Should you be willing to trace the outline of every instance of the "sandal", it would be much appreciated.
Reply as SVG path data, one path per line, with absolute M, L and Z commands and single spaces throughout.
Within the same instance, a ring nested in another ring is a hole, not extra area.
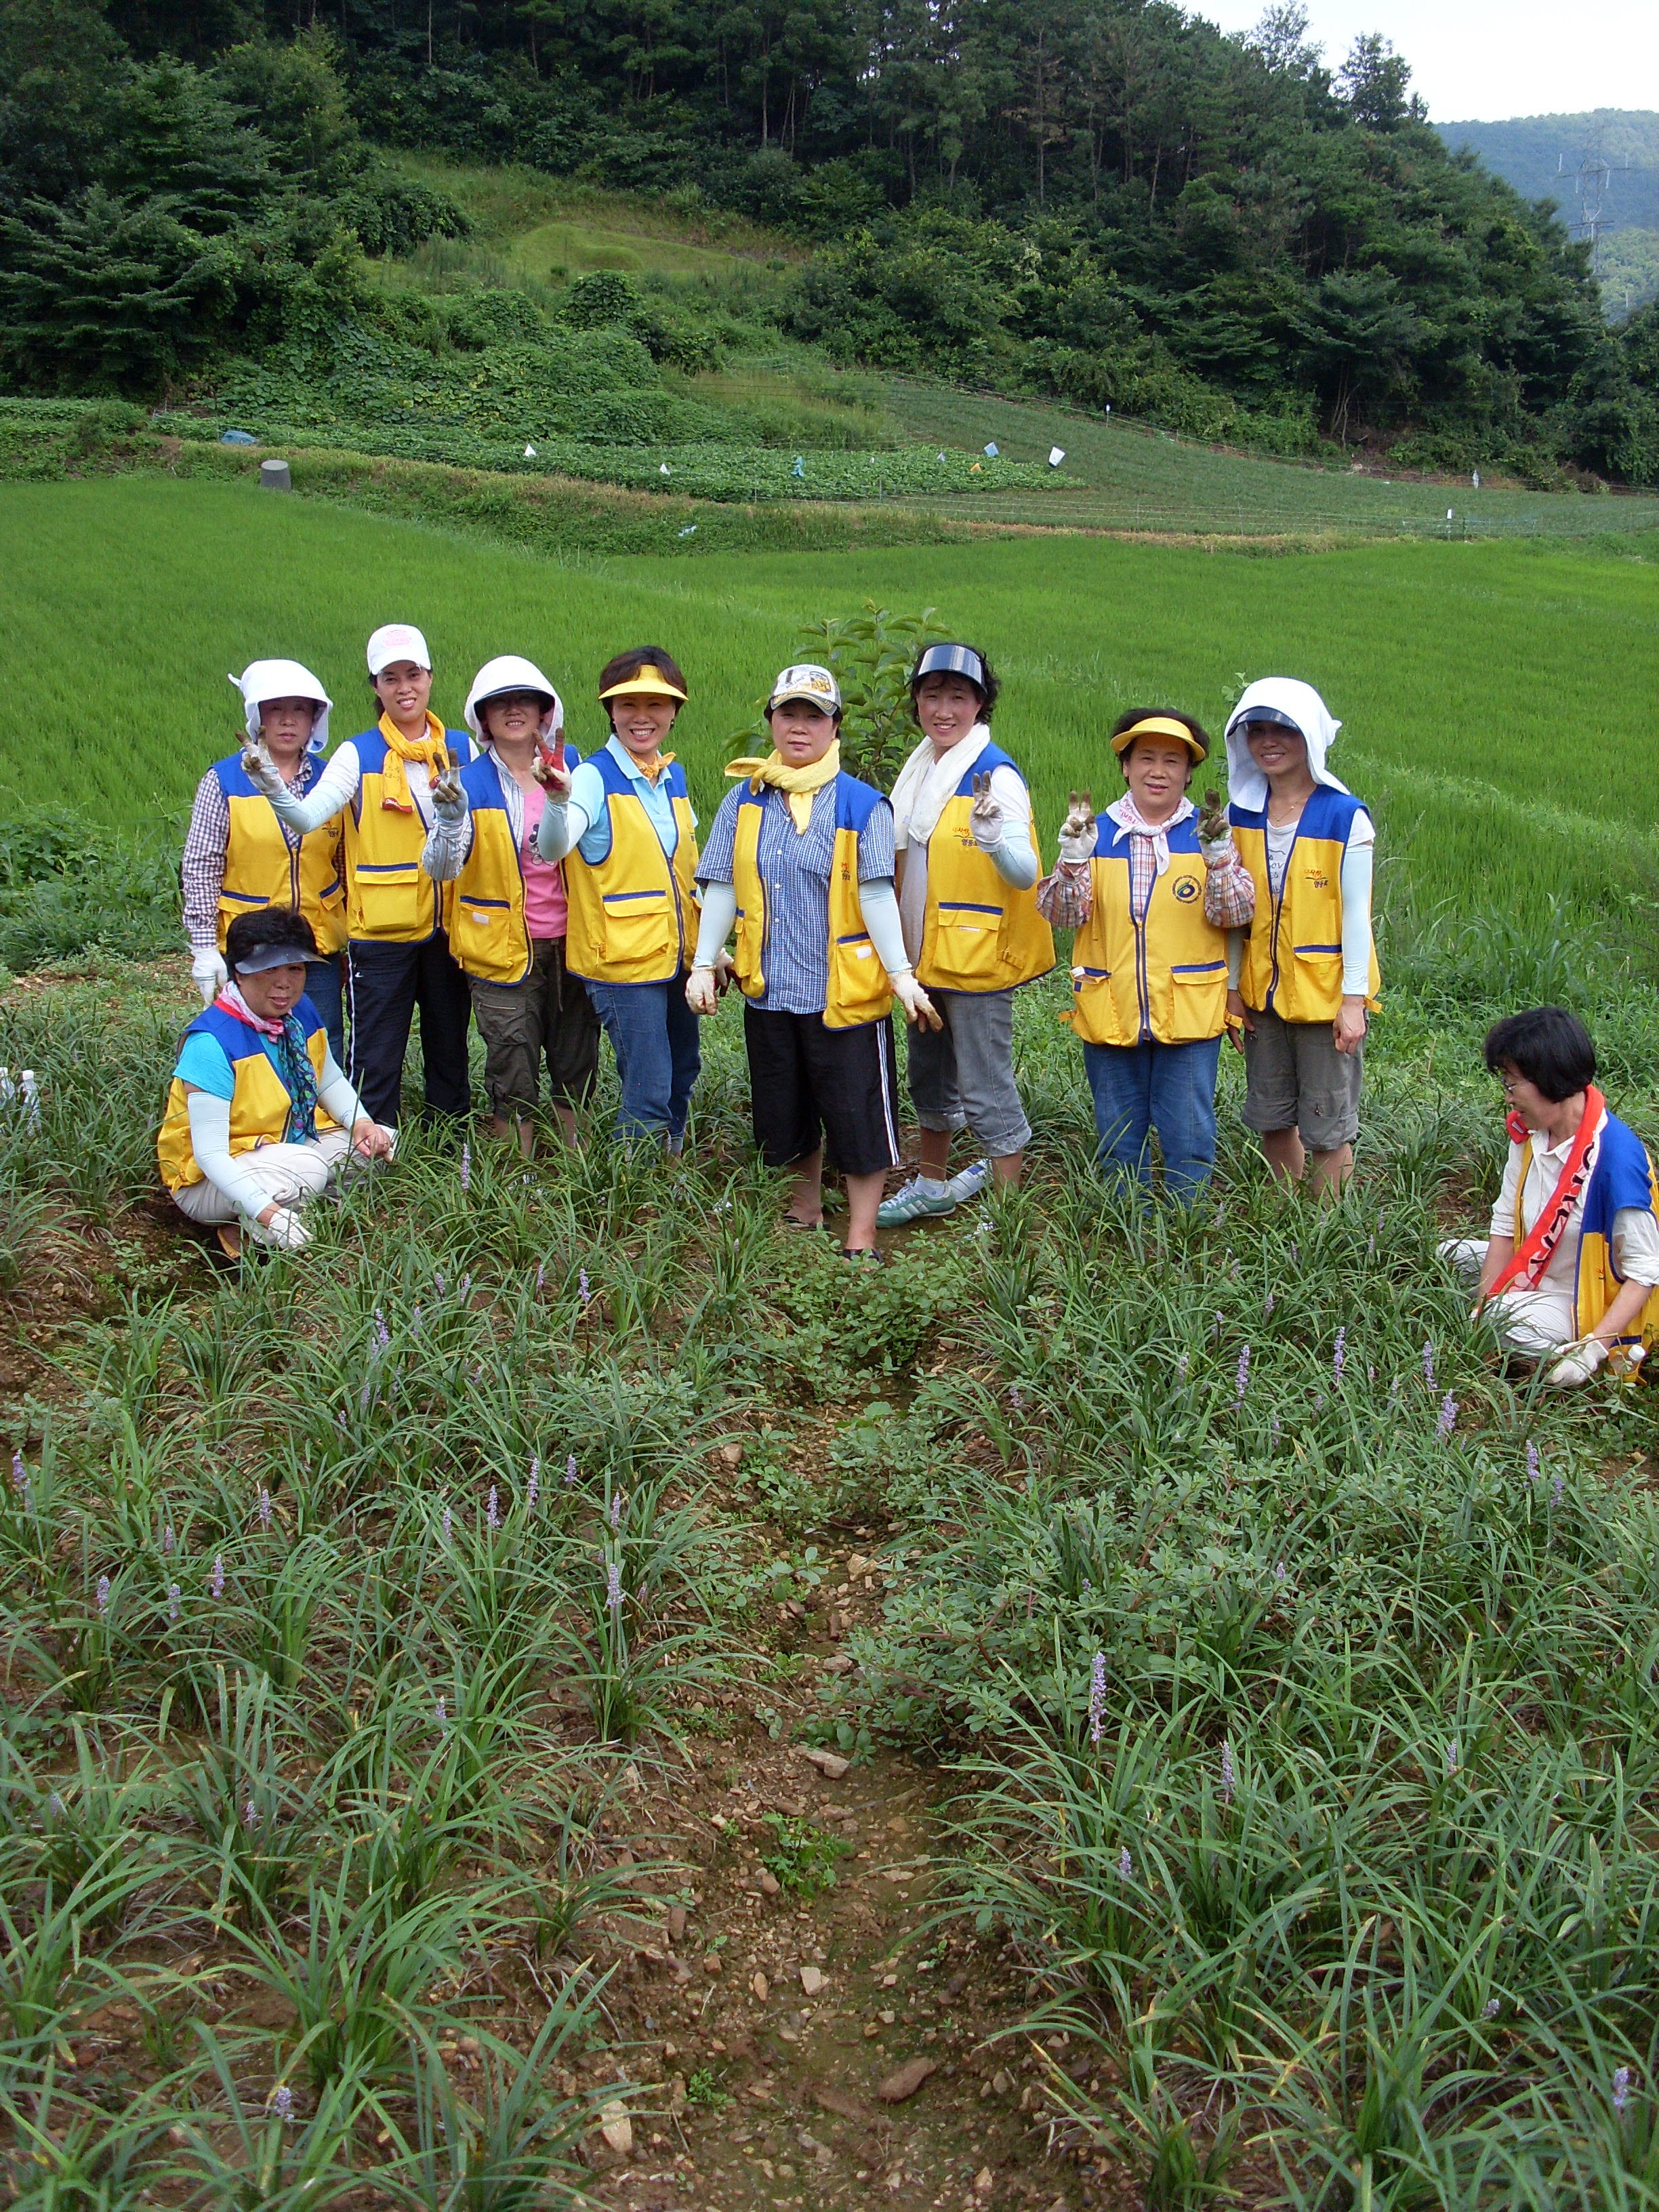
M 880 1267 L 885 1265 L 885 1255 L 878 1248 L 851 1248 L 842 1246 L 840 1255 L 847 1261 Z
M 239 1224 L 228 1223 L 217 1225 L 216 1229 L 216 1239 L 222 1252 L 226 1259 L 232 1261 L 239 1261 L 242 1254 L 241 1231 Z
M 830 1225 L 822 1218 L 815 1222 L 804 1221 L 787 1212 L 778 1218 L 778 1226 L 786 1231 L 797 1232 L 828 1231 Z

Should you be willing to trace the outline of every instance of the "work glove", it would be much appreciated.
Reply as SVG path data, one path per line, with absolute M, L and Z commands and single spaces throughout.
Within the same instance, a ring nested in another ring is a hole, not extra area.
M 1543 1367 L 1542 1380 L 1550 1388 L 1563 1389 L 1576 1387 L 1588 1381 L 1607 1361 L 1609 1350 L 1603 1340 L 1591 1334 L 1566 1345 L 1549 1358 Z
M 713 967 L 696 966 L 689 972 L 685 989 L 686 1004 L 692 1012 L 700 1017 L 712 1016 L 716 1011 L 719 992 L 716 971 Z
M 1069 793 L 1069 806 L 1059 834 L 1057 849 L 1059 862 L 1070 865 L 1086 864 L 1093 856 L 1098 834 L 1090 793 L 1073 790 Z
M 251 1217 L 246 1224 L 246 1231 L 257 1242 L 283 1249 L 297 1250 L 304 1249 L 312 1240 L 312 1232 L 298 1212 L 289 1207 L 276 1211 L 268 1224 Z
M 228 968 L 223 957 L 216 946 L 198 947 L 193 951 L 191 969 L 191 976 L 206 1006 L 211 1006 L 228 979 Z
M 568 803 L 573 784 L 573 774 L 568 767 L 560 768 L 555 766 L 538 750 L 532 761 L 532 772 L 548 793 L 549 802 L 562 806 Z
M 977 848 L 985 853 L 994 852 L 1002 842 L 1005 832 L 1005 818 L 1001 806 L 993 793 L 993 778 L 989 772 L 975 772 L 972 784 L 973 801 L 969 817 L 971 831 Z
M 468 802 L 460 782 L 459 766 L 452 757 L 450 763 L 430 783 L 430 799 L 434 817 L 447 827 L 459 827 L 467 820 L 469 811 Z
M 1225 802 L 1216 790 L 1209 789 L 1204 793 L 1197 823 L 1197 831 L 1202 854 L 1207 866 L 1212 867 L 1224 865 L 1234 855 L 1231 833 Z
M 262 738 L 252 738 L 245 746 L 240 757 L 240 765 L 249 778 L 266 797 L 275 799 L 287 795 L 288 788 L 275 764 Z
M 732 985 L 735 980 L 735 963 L 730 953 L 722 949 L 717 956 L 714 970 L 716 990 L 722 996 Z
M 890 977 L 893 994 L 903 1010 L 907 1022 L 922 1028 L 936 1030 L 943 1029 L 942 1018 L 912 971 L 907 969 Z

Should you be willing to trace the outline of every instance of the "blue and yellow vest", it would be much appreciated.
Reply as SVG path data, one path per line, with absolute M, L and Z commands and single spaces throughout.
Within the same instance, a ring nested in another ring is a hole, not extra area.
M 215 1006 L 207 1008 L 189 1024 L 184 1035 L 207 1034 L 222 1046 L 232 1065 L 235 1087 L 230 1103 L 230 1149 L 233 1155 L 286 1140 L 292 1101 L 266 1051 L 261 1033 L 228 1012 Z M 158 1163 L 164 1183 L 171 1192 L 204 1179 L 191 1147 L 185 1086 L 175 1074 L 171 1083 L 157 1144 Z M 327 1041 L 322 1024 L 309 999 L 302 996 L 295 1009 L 307 1030 L 307 1049 L 319 1083 L 326 1063 Z M 319 1132 L 338 1127 L 319 1101 L 314 1124 Z
M 422 943 L 447 926 L 452 892 L 423 873 L 420 860 L 428 830 L 417 809 L 405 812 L 383 805 L 388 743 L 378 726 L 353 738 L 362 771 L 360 787 L 344 812 L 348 935 L 352 942 Z M 467 732 L 445 730 L 442 733 L 464 765 L 474 759 L 475 748 Z
M 1309 1023 L 1335 1019 L 1342 998 L 1340 870 L 1354 817 L 1364 810 L 1361 800 L 1321 785 L 1306 801 L 1285 867 L 1279 899 L 1273 898 L 1267 863 L 1267 811 L 1230 807 L 1235 844 L 1256 886 L 1255 918 L 1244 948 L 1240 989 L 1246 1006 L 1254 1011 L 1272 1010 L 1286 1021 Z M 1380 977 L 1373 944 L 1366 1004 L 1375 1008 Z
M 299 910 L 311 925 L 320 954 L 336 954 L 346 942 L 343 830 L 339 817 L 306 835 L 292 848 L 269 801 L 242 770 L 239 755 L 215 763 L 212 770 L 228 804 L 229 827 L 218 907 L 218 945 L 222 952 L 229 923 L 239 914 L 279 903 Z
M 1049 971 L 1055 959 L 1051 930 L 1036 909 L 1035 886 L 1019 891 L 1006 883 L 974 840 L 970 821 L 975 775 L 1016 765 L 1001 749 L 988 744 L 973 763 L 941 812 L 927 847 L 927 898 L 922 945 L 915 972 L 923 986 L 981 994 L 1027 982 Z M 1034 851 L 1039 849 L 1034 815 L 1028 823 Z
M 607 746 L 592 757 L 586 764 L 598 771 L 605 789 L 611 836 L 610 848 L 604 860 L 592 865 L 574 850 L 564 861 L 568 911 L 566 958 L 568 971 L 589 981 L 636 986 L 673 980 L 689 963 L 695 943 L 696 840 L 684 769 L 675 761 L 662 767 L 678 839 L 671 864 L 651 819 L 620 763 Z
M 462 772 L 461 781 L 470 803 L 472 843 L 453 888 L 450 918 L 451 949 L 464 971 L 479 980 L 507 987 L 521 983 L 532 967 L 532 950 L 526 923 L 522 854 L 514 839 L 500 772 L 492 754 L 486 750 Z M 580 754 L 567 747 L 566 765 L 572 770 L 581 763 Z
M 1642 1142 L 1627 1125 L 1608 1112 L 1600 1132 L 1594 1164 L 1585 1189 L 1577 1257 L 1574 1312 L 1575 1337 L 1594 1331 L 1623 1285 L 1613 1257 L 1613 1234 L 1615 1215 L 1626 1208 L 1653 1210 L 1652 1165 Z M 1635 1325 L 1616 1340 L 1626 1346 L 1659 1342 L 1659 1290 L 1656 1290 L 1642 1307 Z M 1524 1142 L 1516 1191 L 1514 1236 L 1517 1246 L 1523 1239 L 1520 1198 L 1534 1158 L 1531 1137 Z
M 842 771 L 836 779 L 835 832 L 828 896 L 829 957 L 823 1024 L 832 1029 L 864 1025 L 884 1018 L 891 1009 L 890 981 L 865 927 L 860 898 L 858 838 L 883 794 Z M 733 881 L 737 903 L 734 969 L 739 987 L 749 998 L 764 994 L 763 963 L 766 928 L 765 894 L 758 863 L 758 844 L 765 790 L 756 792 L 745 785 L 740 788 L 733 860 Z
M 1206 871 L 1194 815 L 1168 828 L 1169 867 L 1155 882 L 1142 923 L 1131 919 L 1129 838 L 1118 839 L 1118 824 L 1103 812 L 1091 866 L 1092 911 L 1073 939 L 1073 1003 L 1068 1017 L 1081 1040 L 1100 1045 L 1133 1046 L 1144 1041 L 1175 1045 L 1218 1037 L 1225 1025 L 1226 933 L 1206 921 L 1203 911 Z

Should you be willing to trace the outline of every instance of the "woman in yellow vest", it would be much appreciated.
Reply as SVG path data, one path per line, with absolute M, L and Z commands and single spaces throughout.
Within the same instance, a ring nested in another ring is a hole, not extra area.
M 215 1228 L 227 1255 L 236 1256 L 245 1233 L 258 1243 L 295 1249 L 311 1241 L 301 1209 L 357 1164 L 392 1156 L 395 1135 L 370 1118 L 329 1049 L 318 1012 L 305 994 L 306 975 L 318 949 L 308 921 L 289 908 L 270 905 L 233 919 L 226 937 L 227 981 L 185 1033 L 158 1139 L 158 1161 L 163 1180 L 186 1218 Z
M 1047 973 L 1054 961 L 1051 931 L 1036 908 L 1034 888 L 1041 872 L 1029 791 L 1011 757 L 993 742 L 989 726 L 1000 686 L 984 655 L 970 646 L 931 645 L 921 653 L 910 679 L 911 708 L 923 735 L 899 775 L 893 793 L 900 908 L 907 952 L 941 1020 L 939 1030 L 919 1027 L 910 1040 L 908 1080 L 921 1132 L 919 1173 L 879 1209 L 884 1228 L 949 1212 L 989 1182 L 1017 1183 L 1031 1132 L 1012 1070 L 1013 995 L 1017 988 Z M 972 1131 L 983 1156 L 953 1178 L 948 1171 L 951 1134 L 965 1127 Z
M 684 983 L 696 932 L 696 824 L 684 769 L 662 747 L 688 696 L 684 676 L 665 649 L 649 645 L 616 655 L 600 672 L 598 694 L 611 724 L 609 743 L 572 770 L 540 761 L 536 772 L 548 795 L 534 846 L 544 863 L 563 862 L 568 911 L 566 961 L 569 975 L 586 982 L 593 1007 L 615 1052 L 623 1096 L 615 1138 L 623 1144 L 644 1137 L 680 1152 L 701 1058 L 696 1024 L 685 1004 Z
M 1293 679 L 1267 678 L 1249 685 L 1232 713 L 1226 731 L 1231 820 L 1236 842 L 1257 890 L 1255 921 L 1249 937 L 1230 946 L 1230 1006 L 1246 1063 L 1245 1125 L 1261 1133 L 1266 1157 L 1276 1176 L 1297 1182 L 1310 1164 L 1315 1190 L 1335 1194 L 1352 1170 L 1369 1008 L 1376 1006 L 1379 976 L 1370 924 L 1374 830 L 1369 813 L 1325 764 L 1339 727 L 1314 687 Z
M 399 1116 L 404 1064 L 414 1011 L 420 1011 L 426 1120 L 464 1117 L 471 1104 L 467 1051 L 470 1001 L 465 979 L 452 954 L 447 936 L 447 892 L 422 871 L 420 860 L 432 822 L 431 786 L 454 753 L 464 766 L 474 757 L 472 742 L 464 732 L 447 730 L 430 712 L 431 657 L 423 635 L 412 625 L 395 623 L 377 629 L 368 642 L 368 672 L 381 713 L 374 727 L 339 745 L 313 789 L 301 799 L 289 792 L 256 738 L 242 764 L 283 823 L 303 834 L 342 817 L 345 864 L 351 1075 L 375 1121 L 395 1127 Z
M 1111 736 L 1127 789 L 1095 820 L 1077 794 L 1060 836 L 1059 878 L 1076 871 L 1080 897 L 1067 916 L 1078 925 L 1073 945 L 1072 1025 L 1081 1040 L 1093 1100 L 1101 1169 L 1151 1190 L 1152 1133 L 1162 1152 L 1165 1195 L 1190 1206 L 1207 1184 L 1216 1156 L 1215 1088 L 1226 1009 L 1228 926 L 1247 922 L 1255 903 L 1252 887 L 1237 859 L 1216 796 L 1200 817 L 1186 793 L 1195 766 L 1208 757 L 1208 738 L 1192 717 L 1161 709 L 1135 709 L 1121 717 Z M 1054 878 L 1041 888 L 1046 903 Z
M 599 1027 L 586 986 L 566 970 L 568 902 L 562 867 L 538 860 L 533 842 L 546 805 L 546 791 L 533 772 L 538 757 L 556 762 L 563 750 L 563 708 L 554 687 L 535 664 L 518 655 L 502 655 L 479 669 L 466 702 L 464 718 L 481 748 L 481 757 L 463 771 L 447 770 L 434 787 L 434 823 L 422 858 L 428 875 L 454 885 L 451 940 L 469 983 L 476 1023 L 485 1046 L 484 1082 L 492 1109 L 491 1133 L 532 1156 L 543 1060 L 546 1061 L 555 1114 L 568 1141 L 577 1140 L 576 1109 L 592 1090 L 597 1069 Z
M 206 1005 L 211 1006 L 228 977 L 222 946 L 234 916 L 276 903 L 304 914 L 319 950 L 307 971 L 306 994 L 319 1013 L 336 1060 L 344 1060 L 340 955 L 345 942 L 343 838 L 337 821 L 302 836 L 278 819 L 264 793 L 248 778 L 239 752 L 213 764 L 198 786 L 181 867 L 185 924 L 192 951 L 191 974 Z M 268 659 L 251 663 L 235 684 L 243 699 L 246 743 L 261 740 L 288 792 L 302 798 L 322 775 L 331 703 L 318 678 L 297 661 Z
M 877 1212 L 887 1170 L 897 1164 L 896 1063 L 889 1010 L 896 996 L 911 1021 L 938 1023 L 907 957 L 893 885 L 892 811 L 880 793 L 840 769 L 841 695 L 833 673 L 820 665 L 798 665 L 781 671 L 767 703 L 771 753 L 729 763 L 726 775 L 743 779 L 721 804 L 698 871 L 704 892 L 702 926 L 686 1000 L 698 1016 L 714 1013 L 726 939 L 736 923 L 735 976 L 745 997 L 744 1024 L 755 1139 L 769 1168 L 793 1170 L 794 1188 L 784 1220 L 796 1229 L 822 1228 L 825 1146 L 847 1181 L 849 1218 L 844 1255 L 854 1261 L 876 1261 Z

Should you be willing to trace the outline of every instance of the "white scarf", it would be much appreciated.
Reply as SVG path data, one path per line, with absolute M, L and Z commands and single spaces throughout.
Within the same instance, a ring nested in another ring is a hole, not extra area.
M 1169 868 L 1170 858 L 1166 831 L 1196 811 L 1190 799 L 1183 797 L 1174 813 L 1164 822 L 1154 825 L 1140 815 L 1132 795 L 1127 793 L 1103 811 L 1119 826 L 1115 845 L 1126 835 L 1145 836 L 1152 840 L 1156 876 L 1160 878 Z
M 897 851 L 904 851 L 910 844 L 927 845 L 944 809 L 992 740 L 989 728 L 977 723 L 966 737 L 940 753 L 931 738 L 924 738 L 901 769 L 891 795 Z

